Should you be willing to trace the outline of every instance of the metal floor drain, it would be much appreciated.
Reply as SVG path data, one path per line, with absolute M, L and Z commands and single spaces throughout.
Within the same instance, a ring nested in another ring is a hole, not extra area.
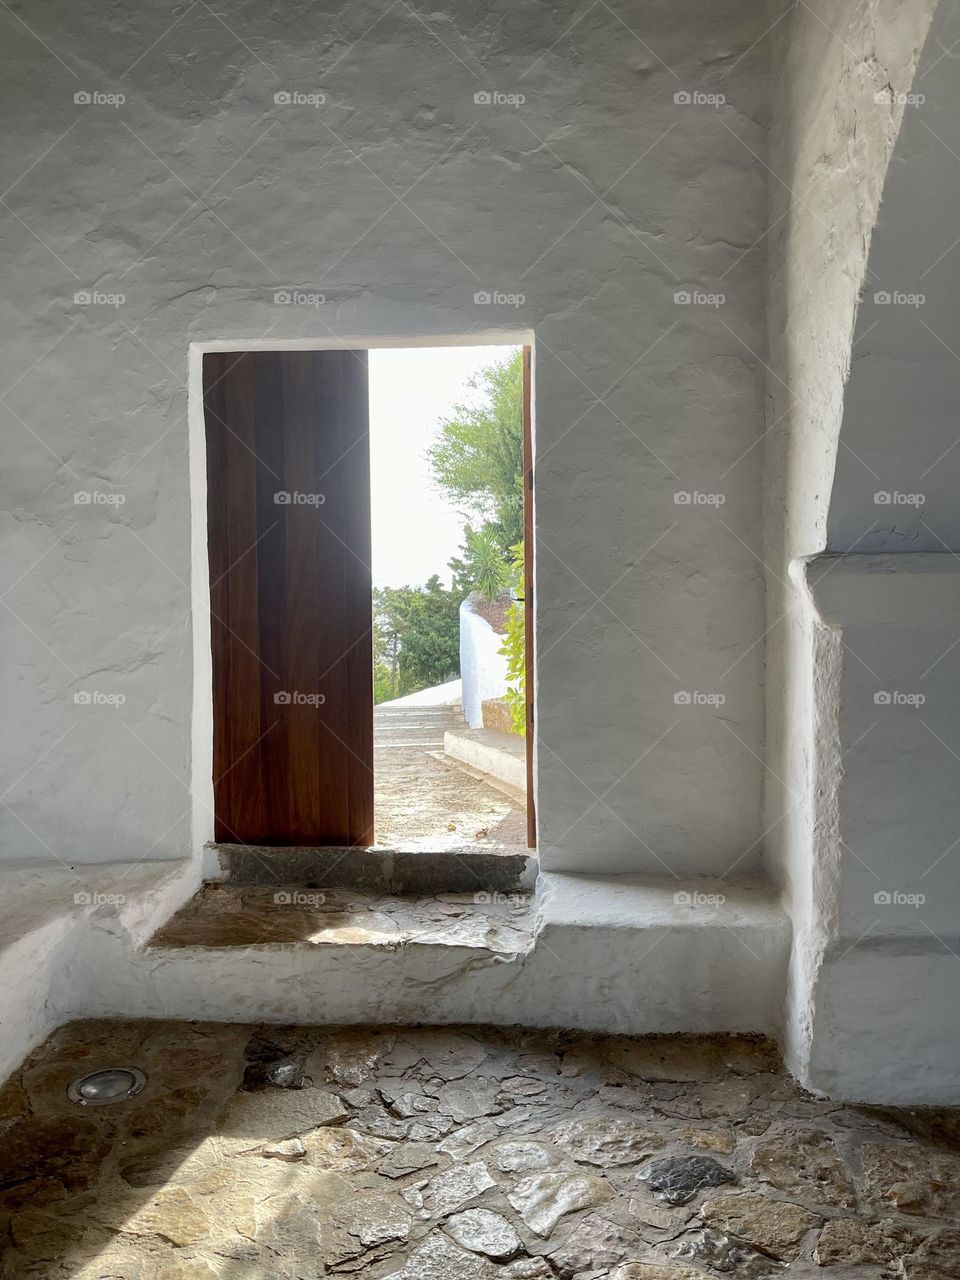
M 141 1092 L 148 1081 L 145 1073 L 134 1067 L 113 1067 L 86 1074 L 73 1081 L 67 1089 L 68 1099 L 82 1106 L 103 1105 L 128 1100 Z

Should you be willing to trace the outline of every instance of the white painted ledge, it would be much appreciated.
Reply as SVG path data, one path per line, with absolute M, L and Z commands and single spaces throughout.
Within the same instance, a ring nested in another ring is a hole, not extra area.
M 790 938 L 788 921 L 769 890 L 702 883 L 655 885 L 630 879 L 551 874 L 540 877 L 533 948 L 515 957 L 480 957 L 469 949 L 423 944 L 389 951 L 359 946 L 339 948 L 273 944 L 247 948 L 147 947 L 111 928 L 86 932 L 76 959 L 85 976 L 84 1000 L 72 1015 L 305 1023 L 400 1023 L 423 1020 L 426 1006 L 431 1022 L 512 1024 L 628 1033 L 754 1031 L 777 1034 Z M 698 901 L 697 894 L 726 893 L 727 901 L 714 907 Z M 690 903 L 674 899 L 687 892 Z
M 5 908 L 0 933 L 0 1080 L 5 1079 L 24 1057 L 60 1024 L 83 1014 L 93 997 L 90 986 L 101 979 L 84 964 L 76 962 L 86 938 L 107 935 L 123 938 L 128 949 L 139 947 L 199 887 L 200 871 L 197 863 L 162 861 L 128 864 L 107 863 L 66 866 L 9 865 L 0 872 L 0 894 Z
M 794 563 L 793 572 L 803 583 L 821 620 L 827 625 L 837 629 L 855 626 L 896 625 L 921 628 L 954 627 L 960 614 L 960 557 L 949 552 L 848 555 L 825 554 L 802 558 Z
M 555 873 L 540 876 L 533 947 L 513 957 L 479 955 L 467 948 L 423 945 L 395 949 L 282 945 L 231 948 L 151 947 L 148 939 L 197 886 L 198 866 L 164 867 L 96 867 L 90 893 L 124 893 L 123 904 L 73 905 L 76 880 L 65 872 L 44 873 L 44 893 L 54 909 L 37 913 L 37 894 L 24 896 L 23 931 L 0 946 L 0 1012 L 6 1032 L 0 1071 L 7 1074 L 54 1027 L 71 1019 L 96 1016 L 305 1023 L 422 1022 L 425 1008 L 435 1023 L 492 1023 L 630 1033 L 749 1031 L 777 1034 L 789 943 L 789 926 L 770 889 L 717 882 L 644 883 L 630 877 L 588 877 Z
M 444 737 L 444 750 L 445 754 L 503 783 L 519 792 L 524 793 L 526 788 L 526 765 L 524 739 L 488 729 L 445 730 Z
M 758 1031 L 779 1036 L 791 937 L 791 925 L 770 884 L 733 884 L 718 880 L 651 881 L 629 876 L 585 876 L 562 873 L 541 873 L 538 946 L 563 962 L 555 979 L 572 1025 L 591 1030 L 612 1030 L 636 1034 L 680 1032 Z

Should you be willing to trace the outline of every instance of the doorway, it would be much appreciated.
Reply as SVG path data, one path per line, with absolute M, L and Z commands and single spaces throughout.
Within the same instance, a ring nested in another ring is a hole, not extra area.
M 485 781 L 467 725 L 446 724 L 452 711 L 429 686 L 374 705 L 376 625 L 371 552 L 370 357 L 364 350 L 204 351 L 202 359 L 213 702 L 213 802 L 217 842 L 262 845 L 383 845 L 412 843 L 389 819 L 385 788 L 380 795 L 383 822 L 377 817 L 376 784 L 390 746 L 375 751 L 374 723 L 390 719 L 403 733 L 422 720 L 417 736 L 439 754 L 450 729 L 464 728 L 452 750 L 464 788 Z M 521 352 L 524 552 L 511 602 L 522 620 L 520 668 L 521 738 L 512 751 L 522 773 L 527 844 L 535 843 L 532 803 L 532 578 L 531 352 Z M 429 848 L 462 845 L 464 824 L 450 822 L 444 833 L 430 832 Z M 403 698 L 412 699 L 414 715 L 404 709 Z

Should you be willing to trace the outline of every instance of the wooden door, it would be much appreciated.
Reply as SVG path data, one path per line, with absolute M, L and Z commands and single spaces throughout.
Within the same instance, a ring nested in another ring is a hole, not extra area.
M 367 352 L 336 350 L 205 354 L 203 364 L 208 490 L 208 525 L 213 673 L 215 833 L 217 841 L 269 845 L 369 844 L 373 839 L 373 720 Z

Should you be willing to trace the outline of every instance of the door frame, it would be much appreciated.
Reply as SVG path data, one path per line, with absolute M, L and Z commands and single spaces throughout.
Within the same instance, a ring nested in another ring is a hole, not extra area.
M 203 398 L 203 356 L 209 352 L 229 352 L 352 349 L 368 350 L 457 346 L 514 346 L 531 349 L 531 378 L 530 435 L 532 452 L 535 444 L 535 395 L 533 391 L 535 363 L 535 336 L 530 329 L 485 330 L 474 333 L 457 332 L 409 335 L 384 334 L 318 338 L 295 337 L 262 339 L 220 338 L 188 343 L 187 414 L 190 514 L 190 606 L 193 667 L 190 786 L 192 842 L 195 854 L 202 855 L 205 846 L 214 841 L 214 797 L 213 774 L 214 744 L 212 643 L 208 543 L 206 432 Z M 536 779 L 535 741 L 527 737 L 528 778 Z M 528 815 L 532 811 L 535 788 L 528 794 Z

